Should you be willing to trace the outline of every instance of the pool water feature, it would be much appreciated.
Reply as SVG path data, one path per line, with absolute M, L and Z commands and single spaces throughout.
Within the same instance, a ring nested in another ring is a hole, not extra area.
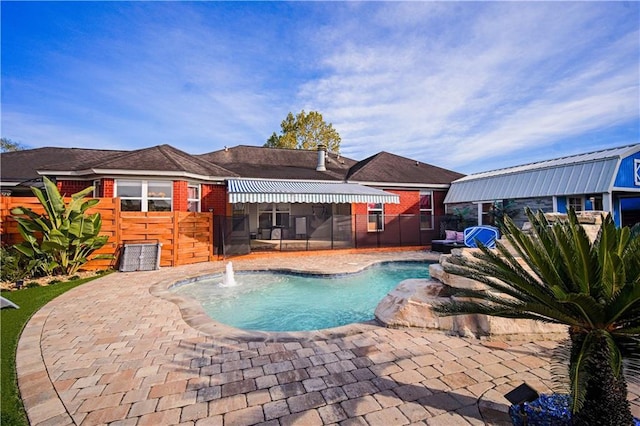
M 192 298 L 200 302 L 208 316 L 219 322 L 241 329 L 268 331 L 312 331 L 372 320 L 376 306 L 389 292 L 405 279 L 429 277 L 428 262 L 388 262 L 374 265 L 358 273 L 334 275 L 318 275 L 267 271 L 259 272 L 235 272 L 235 286 L 225 286 L 223 275 L 204 277 L 196 281 L 177 285 L 171 289 L 176 294 Z

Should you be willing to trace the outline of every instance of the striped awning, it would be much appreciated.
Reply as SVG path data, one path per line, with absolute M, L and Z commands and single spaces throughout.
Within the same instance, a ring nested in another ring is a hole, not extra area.
M 399 195 L 373 188 L 353 183 L 335 182 L 323 182 L 237 179 L 229 179 L 228 184 L 229 203 L 380 203 L 399 204 Z

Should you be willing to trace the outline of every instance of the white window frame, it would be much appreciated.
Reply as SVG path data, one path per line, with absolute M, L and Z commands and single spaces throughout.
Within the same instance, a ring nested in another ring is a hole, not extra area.
M 640 159 L 634 159 L 634 182 L 635 186 L 640 186 Z
M 92 197 L 97 198 L 101 196 L 100 193 L 100 186 L 101 180 L 97 179 L 99 180 L 93 180 L 92 184 L 93 188 L 93 190 Z
M 190 212 L 201 212 L 201 185 L 196 183 L 188 183 L 187 192 L 187 210 Z M 196 198 L 189 198 L 190 189 L 195 189 L 196 193 Z M 191 202 L 195 206 L 195 210 L 188 209 Z
M 420 227 L 421 230 L 434 230 L 434 216 L 433 191 L 420 191 L 419 196 Z M 421 205 L 421 200 L 422 196 L 429 196 L 431 201 L 429 209 L 423 209 Z M 422 217 L 429 215 L 430 219 L 428 227 L 423 227 L 423 222 Z
M 149 201 L 157 200 L 168 201 L 170 206 L 170 211 L 173 211 L 173 181 L 167 181 L 143 180 L 127 179 L 116 179 L 114 183 L 114 190 L 115 196 L 121 198 L 121 204 L 123 200 L 140 200 L 141 204 L 141 212 L 148 212 Z M 124 197 L 119 195 L 119 187 L 123 182 L 139 184 L 141 188 L 141 197 Z M 152 185 L 159 184 L 168 186 L 169 192 L 169 196 L 159 197 L 149 195 L 149 188 L 150 184 Z
M 380 232 L 384 231 L 384 203 L 367 203 L 367 232 Z M 376 215 L 376 222 L 371 221 L 372 215 Z

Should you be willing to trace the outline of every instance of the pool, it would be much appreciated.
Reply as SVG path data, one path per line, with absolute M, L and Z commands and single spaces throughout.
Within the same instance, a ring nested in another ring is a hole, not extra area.
M 358 273 L 334 275 L 316 275 L 285 272 L 235 272 L 235 286 L 225 286 L 223 275 L 205 277 L 192 282 L 178 284 L 171 288 L 173 293 L 195 299 L 201 304 L 208 316 L 217 321 L 231 326 L 247 330 L 276 331 L 309 331 L 330 328 L 373 319 L 376 306 L 389 292 L 405 279 L 429 277 L 428 262 L 387 262 L 374 265 Z

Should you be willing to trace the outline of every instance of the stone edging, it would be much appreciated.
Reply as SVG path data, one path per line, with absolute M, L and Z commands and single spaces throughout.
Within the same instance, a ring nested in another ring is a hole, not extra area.
M 16 353 L 21 355 L 16 357 L 16 369 L 20 393 L 30 424 L 34 425 L 44 423 L 63 426 L 75 424 L 59 396 L 52 383 L 44 362 L 41 344 L 42 332 L 47 319 L 52 309 L 50 301 L 34 314 L 25 327 L 20 337 Z

